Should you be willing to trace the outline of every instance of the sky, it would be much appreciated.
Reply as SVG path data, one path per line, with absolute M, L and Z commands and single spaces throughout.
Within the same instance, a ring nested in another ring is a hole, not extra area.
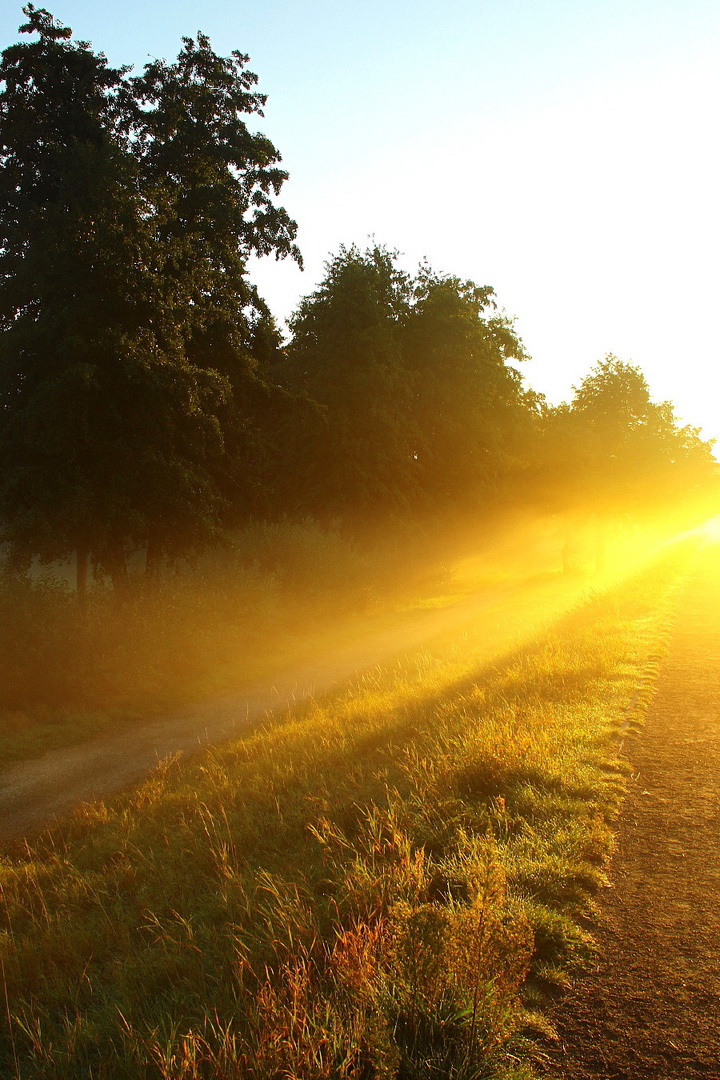
M 114 64 L 141 66 L 152 57 L 175 58 L 183 37 L 207 32 L 217 53 L 246 52 L 268 99 L 264 117 L 249 120 L 277 145 L 290 176 L 279 199 L 298 224 L 305 269 L 268 259 L 252 264 L 251 275 L 281 323 L 322 278 L 324 262 L 344 244 L 378 242 L 400 252 L 400 264 L 411 271 L 424 258 L 435 269 L 494 286 L 499 306 L 512 318 L 531 358 L 521 366 L 527 383 L 554 403 L 571 398 L 572 390 L 608 351 L 642 368 L 655 400 L 671 400 L 682 422 L 702 427 L 703 437 L 720 439 L 720 3 L 714 0 L 248 0 L 51 0 L 49 10 Z M 0 48 L 14 41 L 23 18 L 20 5 L 4 0 L 0 12 Z

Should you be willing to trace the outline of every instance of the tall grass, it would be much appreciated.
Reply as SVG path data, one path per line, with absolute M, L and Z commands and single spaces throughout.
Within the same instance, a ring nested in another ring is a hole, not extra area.
M 557 622 L 542 637 L 489 666 L 478 667 L 479 641 L 471 636 L 387 671 L 378 670 L 347 691 L 308 703 L 225 748 L 185 766 L 171 762 L 124 799 L 87 807 L 82 815 L 1 864 L 0 940 L 10 1021 L 0 1020 L 0 1065 L 8 1077 L 113 1080 L 279 1080 L 528 1077 L 533 1033 L 548 1027 L 538 1010 L 544 998 L 592 948 L 583 925 L 603 876 L 626 766 L 618 749 L 623 731 L 640 715 L 667 620 L 669 599 L 687 563 L 687 552 L 675 550 L 650 569 Z

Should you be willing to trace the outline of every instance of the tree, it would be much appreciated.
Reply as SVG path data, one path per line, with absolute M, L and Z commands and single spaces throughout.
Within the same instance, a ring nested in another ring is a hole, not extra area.
M 226 59 L 215 54 L 206 35 L 198 34 L 196 39 L 183 38 L 183 47 L 175 64 L 158 61 L 146 65 L 143 76 L 130 80 L 133 102 L 132 147 L 138 159 L 145 192 L 154 209 L 154 275 L 165 291 L 159 309 L 169 311 L 168 327 L 159 327 L 166 341 L 173 343 L 196 368 L 225 375 L 231 392 L 223 437 L 223 467 L 216 476 L 217 488 L 237 517 L 266 502 L 267 465 L 272 449 L 269 431 L 281 402 L 260 374 L 260 366 L 278 346 L 280 338 L 267 307 L 247 277 L 247 261 L 251 254 L 302 259 L 295 243 L 296 227 L 284 209 L 273 202 L 288 175 L 278 165 L 281 156 L 268 138 L 249 130 L 243 116 L 262 115 L 266 97 L 255 90 L 257 76 L 245 68 L 249 57 L 236 51 Z M 162 518 L 150 536 L 152 548 L 167 546 L 167 520 Z
M 604 532 L 607 519 L 624 517 L 636 519 L 685 506 L 715 485 L 716 466 L 712 454 L 712 441 L 702 441 L 697 428 L 678 426 L 670 402 L 652 402 L 648 383 L 639 368 L 609 354 L 594 367 L 576 388 L 571 402 L 547 411 L 542 471 L 548 504 L 557 510 L 594 522 L 596 538 L 596 560 L 600 566 L 604 560 Z
M 527 357 L 510 319 L 497 312 L 494 289 L 447 275 L 439 275 L 423 265 L 414 281 L 413 302 L 404 337 L 405 364 L 412 377 L 418 430 L 417 458 L 424 488 L 433 505 L 476 506 L 503 487 L 511 475 L 517 484 L 539 398 L 523 388 L 521 374 L 512 364 Z
M 713 472 L 712 443 L 700 440 L 698 429 L 678 426 L 670 402 L 652 402 L 648 383 L 639 368 L 608 354 L 591 371 L 575 390 L 569 413 L 570 422 L 577 427 L 575 460 L 585 473 L 590 496 L 599 506 L 614 509 L 636 506 L 652 506 L 669 495 L 679 493 L 690 482 L 701 483 Z
M 326 274 L 318 288 L 302 300 L 290 323 L 292 334 L 285 363 L 275 370 L 275 377 L 287 390 L 304 395 L 321 406 L 320 414 L 307 410 L 291 436 L 295 449 L 295 463 L 289 467 L 294 477 L 299 475 L 306 508 L 334 513 L 371 515 L 408 507 L 417 485 L 415 422 L 412 413 L 412 397 L 402 356 L 402 334 L 411 301 L 411 279 L 396 267 L 396 255 L 377 244 L 362 252 L 357 247 L 343 248 L 326 265 Z
M 250 252 L 297 256 L 294 224 L 272 200 L 287 175 L 275 166 L 280 157 L 268 139 L 249 134 L 240 115 L 260 112 L 264 97 L 249 92 L 256 80 L 239 53 L 226 61 L 214 55 L 205 36 L 186 40 L 176 65 L 148 64 L 142 77 L 130 80 L 127 69 L 114 69 L 44 10 L 28 5 L 22 32 L 39 38 L 4 51 L 0 65 L 0 446 L 3 462 L 0 508 L 4 537 L 18 552 L 50 560 L 77 550 L 80 593 L 88 558 L 122 584 L 128 546 L 147 545 L 150 565 L 162 549 L 186 550 L 216 535 L 255 487 L 251 401 L 266 394 L 252 352 L 257 326 L 268 313 L 245 275 Z
M 292 338 L 281 377 L 284 385 L 305 392 L 324 407 L 325 425 L 312 433 L 302 469 L 332 509 L 377 514 L 392 509 L 420 511 L 474 510 L 518 468 L 536 397 L 523 390 L 520 374 L 509 363 L 526 355 L 509 319 L 496 312 L 493 290 L 454 277 L 435 274 L 424 265 L 414 277 L 397 268 L 397 254 L 375 244 L 362 253 L 357 247 L 343 248 L 326 266 L 326 276 L 318 289 L 303 300 L 291 322 Z
M 197 364 L 235 374 L 235 367 L 247 369 L 253 327 L 270 315 L 247 276 L 247 260 L 251 254 L 302 259 L 294 242 L 296 227 L 284 209 L 273 204 L 288 174 L 277 166 L 281 156 L 265 135 L 250 132 L 242 116 L 261 115 L 266 96 L 256 92 L 257 76 L 245 69 L 248 57 L 236 51 L 228 59 L 216 56 L 206 35 L 198 34 L 196 40 L 183 37 L 183 48 L 175 64 L 157 60 L 147 65 L 142 76 L 130 80 L 133 106 L 132 145 L 139 162 L 145 196 L 152 205 L 156 278 L 164 285 L 164 308 L 172 313 L 171 327 L 176 329 L 190 358 Z

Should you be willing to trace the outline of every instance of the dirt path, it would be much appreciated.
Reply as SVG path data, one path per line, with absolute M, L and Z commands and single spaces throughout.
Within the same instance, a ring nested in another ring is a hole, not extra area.
M 546 1075 L 567 1080 L 681 1080 L 688 1078 L 720 1079 L 720 545 L 706 548 L 682 599 L 655 695 L 644 728 L 625 748 L 633 767 L 633 777 L 620 820 L 618 846 L 610 868 L 611 887 L 602 893 L 598 931 L 599 959 L 592 973 L 579 981 L 559 1007 L 555 1017 L 561 1042 L 551 1054 Z
M 595 582 L 579 582 L 571 595 L 566 581 L 539 578 L 520 587 L 501 586 L 439 609 L 399 614 L 381 629 L 339 642 L 315 661 L 286 667 L 278 657 L 278 669 L 274 678 L 245 687 L 241 693 L 179 711 L 167 718 L 99 737 L 80 745 L 49 752 L 41 758 L 8 767 L 0 773 L 0 845 L 26 837 L 72 811 L 78 804 L 110 795 L 144 778 L 161 760 L 179 752 L 188 753 L 226 741 L 270 712 L 277 712 L 293 702 L 332 691 L 369 669 L 424 650 L 434 643 L 470 632 L 491 644 L 484 649 L 486 660 L 516 643 L 521 626 L 527 631 L 537 628 L 578 600 Z

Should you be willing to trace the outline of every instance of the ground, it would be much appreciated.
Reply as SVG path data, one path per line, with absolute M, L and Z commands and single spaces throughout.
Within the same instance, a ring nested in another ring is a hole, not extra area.
M 440 607 L 399 612 L 374 627 L 362 627 L 357 633 L 341 633 L 313 659 L 291 664 L 279 654 L 273 675 L 224 698 L 193 705 L 156 720 L 96 737 L 79 745 L 53 750 L 36 759 L 12 764 L 0 771 L 0 844 L 22 840 L 71 812 L 80 803 L 106 797 L 142 780 L 161 761 L 178 754 L 188 754 L 230 739 L 267 716 L 311 696 L 330 693 L 378 665 L 388 666 L 433 647 L 445 640 L 487 661 L 513 647 L 586 598 L 597 585 L 596 579 L 566 579 L 561 575 L 539 575 L 523 581 L 505 582 Z
M 598 957 L 594 970 L 579 980 L 554 1013 L 560 1042 L 550 1051 L 546 1075 L 563 1080 L 680 1080 L 687 1078 L 720 1078 L 720 546 L 709 544 L 700 555 L 696 570 L 678 604 L 677 616 L 644 728 L 624 745 L 634 771 L 619 822 L 617 848 L 610 867 L 610 887 L 601 894 L 597 928 Z
M 610 886 L 601 893 L 596 933 L 598 961 L 554 1010 L 559 1042 L 548 1048 L 544 1074 L 557 1080 L 674 1080 L 700 1077 L 720 1080 L 720 666 L 720 546 L 707 546 L 699 557 L 694 574 L 677 604 L 677 616 L 642 733 L 626 736 L 624 750 L 632 765 L 632 779 L 618 822 L 617 848 L 610 867 Z M 125 732 L 6 769 L 0 776 L 0 840 L 12 840 L 33 831 L 82 800 L 115 791 L 141 777 L 167 753 L 226 738 L 269 708 L 315 692 L 325 691 L 397 652 L 399 623 L 362 639 L 343 644 L 318 662 L 278 674 L 274 684 L 248 688 L 243 697 L 193 709 L 138 731 L 131 748 Z M 537 592 L 510 591 L 477 597 L 438 612 L 415 613 L 404 618 L 402 633 L 405 648 L 421 649 L 438 634 L 476 623 L 481 612 L 499 647 L 508 645 L 516 631 L 507 631 L 507 614 L 523 601 L 537 606 Z M 544 584 L 545 615 L 558 614 L 567 603 Z M 502 641 L 501 624 L 510 636 Z

